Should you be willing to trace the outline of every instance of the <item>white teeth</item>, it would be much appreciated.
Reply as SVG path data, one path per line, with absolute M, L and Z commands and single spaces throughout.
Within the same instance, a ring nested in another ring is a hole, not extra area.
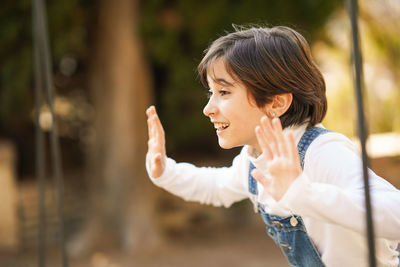
M 227 123 L 221 123 L 215 122 L 214 124 L 214 128 L 220 130 L 221 130 L 228 127 L 230 125 Z

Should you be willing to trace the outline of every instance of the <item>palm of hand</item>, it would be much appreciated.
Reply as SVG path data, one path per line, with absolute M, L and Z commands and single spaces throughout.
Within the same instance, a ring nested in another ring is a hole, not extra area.
M 152 177 L 157 178 L 161 176 L 164 171 L 165 167 L 166 156 L 165 143 L 165 136 L 163 128 L 161 123 L 158 117 L 154 106 L 150 106 L 146 111 L 148 119 L 147 119 L 149 139 L 148 142 L 148 153 L 150 168 L 150 173 Z
M 263 185 L 275 200 L 279 201 L 283 196 L 294 181 L 302 172 L 300 165 L 298 153 L 292 132 L 286 135 L 283 134 L 281 125 L 279 119 L 274 119 L 272 122 L 272 126 L 268 118 L 263 118 L 261 121 L 261 127 L 256 127 L 256 135 L 261 149 L 267 161 L 267 168 L 264 173 L 256 169 L 252 173 L 253 177 Z

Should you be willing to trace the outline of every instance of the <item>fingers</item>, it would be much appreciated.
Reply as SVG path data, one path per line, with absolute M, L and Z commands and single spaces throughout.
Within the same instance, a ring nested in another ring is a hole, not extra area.
M 293 132 L 289 132 L 286 137 L 286 139 L 288 143 L 288 149 L 289 157 L 293 159 L 295 162 L 299 162 L 300 161 L 298 153 L 298 151 L 294 137 Z
M 261 128 L 265 138 L 266 142 L 266 144 L 273 155 L 278 155 L 279 153 L 277 145 L 277 141 L 276 137 L 273 133 L 274 130 L 273 129 L 269 118 L 265 116 L 261 119 Z
M 146 111 L 147 119 L 148 131 L 149 139 L 151 139 L 154 135 L 154 126 L 153 128 L 154 123 L 152 117 L 153 114 L 155 114 L 155 110 L 154 106 L 150 106 Z
M 146 114 L 148 117 L 149 119 L 152 115 L 156 114 L 156 111 L 154 106 L 153 105 L 151 106 L 148 108 L 147 107 Z
M 272 121 L 273 131 L 274 129 L 273 133 L 275 137 L 275 140 L 277 140 L 277 148 L 279 152 L 280 155 L 284 156 L 288 156 L 288 149 L 286 140 L 283 134 L 282 127 L 280 120 L 281 119 L 275 118 Z
M 261 149 L 264 154 L 264 155 L 267 160 L 271 160 L 273 156 L 271 149 L 269 147 L 267 140 L 268 140 L 266 136 L 260 126 L 257 126 L 255 129 L 256 137 Z
M 148 128 L 149 138 L 155 138 L 158 143 L 160 144 L 164 144 L 165 142 L 165 134 L 162 125 L 155 108 L 154 106 L 150 106 L 146 111 L 146 114 L 148 118 L 147 122 L 148 124 Z
M 271 159 L 275 156 L 291 157 L 297 155 L 297 149 L 295 144 L 293 148 L 293 145 L 295 143 L 293 135 L 292 135 L 290 140 L 286 135 L 284 135 L 281 123 L 279 118 L 275 118 L 271 121 L 268 117 L 264 116 L 261 120 L 261 127 L 256 127 L 256 136 L 261 149 L 267 159 Z M 296 153 L 293 152 L 295 148 Z
M 280 121 L 278 118 L 273 119 L 271 124 L 271 122 L 268 117 L 264 116 L 261 120 L 261 126 L 263 134 L 266 140 L 266 144 L 269 148 L 270 152 L 274 155 L 279 156 L 287 156 L 288 154 L 288 149 Z
M 159 118 L 156 112 L 153 116 L 154 120 L 154 127 L 156 134 L 157 140 L 160 144 L 164 144 L 165 140 L 165 135 L 163 127 Z
M 152 126 L 153 124 L 151 119 L 149 117 L 147 120 L 148 132 L 149 140 L 152 139 L 154 133 L 153 132 L 153 126 Z

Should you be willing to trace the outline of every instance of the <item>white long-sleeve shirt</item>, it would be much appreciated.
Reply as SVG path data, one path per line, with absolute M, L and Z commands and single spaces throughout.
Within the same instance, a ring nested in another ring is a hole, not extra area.
M 312 142 L 306 153 L 303 172 L 293 183 L 280 201 L 275 201 L 259 182 L 257 201 L 264 205 L 267 212 L 280 216 L 295 214 L 302 216 L 308 233 L 321 255 L 322 261 L 329 267 L 358 266 L 368 266 L 368 249 L 366 239 L 365 209 L 362 164 L 357 147 L 347 138 L 339 133 L 330 132 L 320 136 Z M 228 207 L 233 203 L 252 196 L 248 189 L 248 174 L 250 160 L 257 168 L 264 170 L 267 163 L 262 155 L 257 158 L 251 157 L 251 147 L 244 146 L 240 154 L 235 157 L 231 166 L 222 168 L 198 167 L 188 163 L 176 163 L 172 158 L 167 158 L 166 168 L 162 175 L 156 179 L 152 178 L 149 173 L 150 178 L 155 184 L 188 201 L 197 201 L 201 203 Z M 397 246 L 400 241 L 400 191 L 369 169 L 369 180 L 372 204 L 375 235 L 376 257 L 378 266 L 399 267 Z M 305 125 L 291 128 L 297 143 L 305 131 Z M 148 159 L 146 165 L 149 171 Z

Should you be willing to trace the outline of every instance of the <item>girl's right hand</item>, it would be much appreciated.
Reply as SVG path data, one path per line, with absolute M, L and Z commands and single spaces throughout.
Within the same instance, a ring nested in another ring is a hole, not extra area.
M 163 128 L 158 116 L 156 110 L 154 106 L 150 106 L 146 111 L 147 116 L 148 132 L 149 136 L 148 145 L 148 157 L 151 177 L 156 178 L 160 177 L 164 171 L 166 162 L 165 136 Z

